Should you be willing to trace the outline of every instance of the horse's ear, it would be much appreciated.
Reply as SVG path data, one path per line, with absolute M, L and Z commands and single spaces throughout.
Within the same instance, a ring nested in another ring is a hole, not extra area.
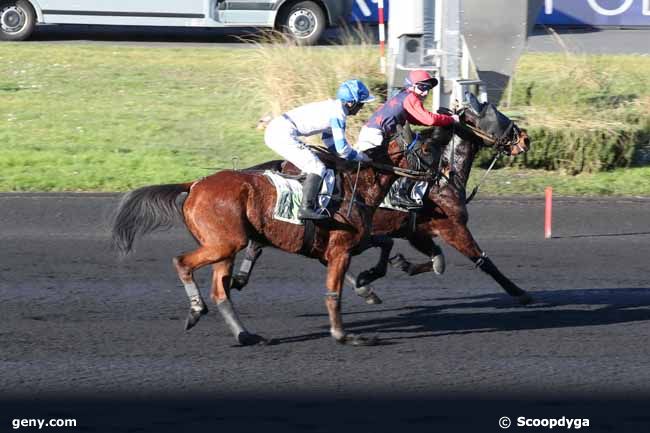
M 475 114 L 480 115 L 480 114 L 484 108 L 484 104 L 482 104 L 474 94 L 467 92 L 465 94 L 465 98 L 467 103 L 471 109 Z

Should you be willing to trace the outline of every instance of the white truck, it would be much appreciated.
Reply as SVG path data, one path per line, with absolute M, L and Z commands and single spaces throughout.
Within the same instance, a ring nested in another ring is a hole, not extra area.
M 221 27 L 252 27 L 271 28 L 282 30 L 303 44 L 313 44 L 321 37 L 324 30 L 329 26 L 333 26 L 350 14 L 354 0 L 86 0 L 0 0 L 0 40 L 23 40 L 29 37 L 37 24 L 75 24 L 98 25 L 196 27 L 216 28 Z

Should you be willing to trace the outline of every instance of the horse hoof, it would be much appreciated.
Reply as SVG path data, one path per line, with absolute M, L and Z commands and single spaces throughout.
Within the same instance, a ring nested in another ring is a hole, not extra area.
M 198 322 L 202 316 L 208 313 L 208 307 L 204 304 L 201 310 L 190 309 L 186 321 L 185 326 L 185 330 L 187 331 L 194 327 Z
M 374 293 L 370 293 L 365 299 L 366 304 L 373 305 L 378 305 L 383 303 L 382 299 L 377 295 Z
M 241 291 L 247 284 L 247 278 L 241 275 L 235 275 L 231 277 L 230 288 L 233 289 Z
M 516 297 L 517 301 L 520 305 L 527 305 L 533 303 L 534 301 L 532 297 L 532 296 L 527 293 L 525 293 Z
M 368 337 L 364 337 L 358 334 L 345 334 L 342 338 L 335 340 L 341 344 L 348 345 L 356 347 L 367 346 L 374 346 L 378 344 L 380 340 L 376 336 Z
M 373 279 L 370 271 L 362 271 L 357 278 L 356 282 L 356 286 L 358 287 L 362 287 L 367 285 L 371 283 L 371 282 L 375 280 Z
M 268 340 L 261 336 L 256 334 L 252 334 L 247 332 L 242 332 L 236 337 L 240 345 L 245 346 L 259 345 L 264 346 L 273 344 L 273 340 Z
M 393 257 L 389 259 L 389 263 L 395 268 L 401 270 L 405 272 L 408 272 L 409 268 L 411 265 L 402 254 L 398 253 Z
M 432 264 L 433 270 L 436 275 L 440 275 L 444 274 L 446 268 L 446 264 L 444 255 L 440 254 L 435 256 L 434 256 L 432 260 Z

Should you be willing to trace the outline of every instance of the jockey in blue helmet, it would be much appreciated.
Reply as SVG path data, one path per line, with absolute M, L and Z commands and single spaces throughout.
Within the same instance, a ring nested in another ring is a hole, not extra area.
M 327 168 L 300 138 L 320 133 L 323 141 L 331 152 L 347 160 L 371 161 L 364 153 L 355 151 L 347 142 L 345 134 L 347 116 L 357 114 L 364 104 L 374 100 L 367 87 L 359 80 L 354 79 L 343 82 L 336 92 L 336 98 L 304 105 L 289 111 L 271 121 L 268 126 L 265 135 L 266 145 L 307 174 L 303 187 L 303 198 L 299 214 L 300 219 L 324 219 L 328 216 L 316 212 L 318 192 Z

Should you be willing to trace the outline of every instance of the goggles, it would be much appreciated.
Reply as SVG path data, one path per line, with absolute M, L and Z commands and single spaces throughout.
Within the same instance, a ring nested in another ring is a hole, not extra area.
M 353 102 L 348 108 L 348 114 L 354 115 L 356 114 L 363 108 L 364 104 L 363 102 Z
M 416 87 L 422 92 L 426 92 L 430 91 L 433 87 L 430 83 L 416 83 Z

